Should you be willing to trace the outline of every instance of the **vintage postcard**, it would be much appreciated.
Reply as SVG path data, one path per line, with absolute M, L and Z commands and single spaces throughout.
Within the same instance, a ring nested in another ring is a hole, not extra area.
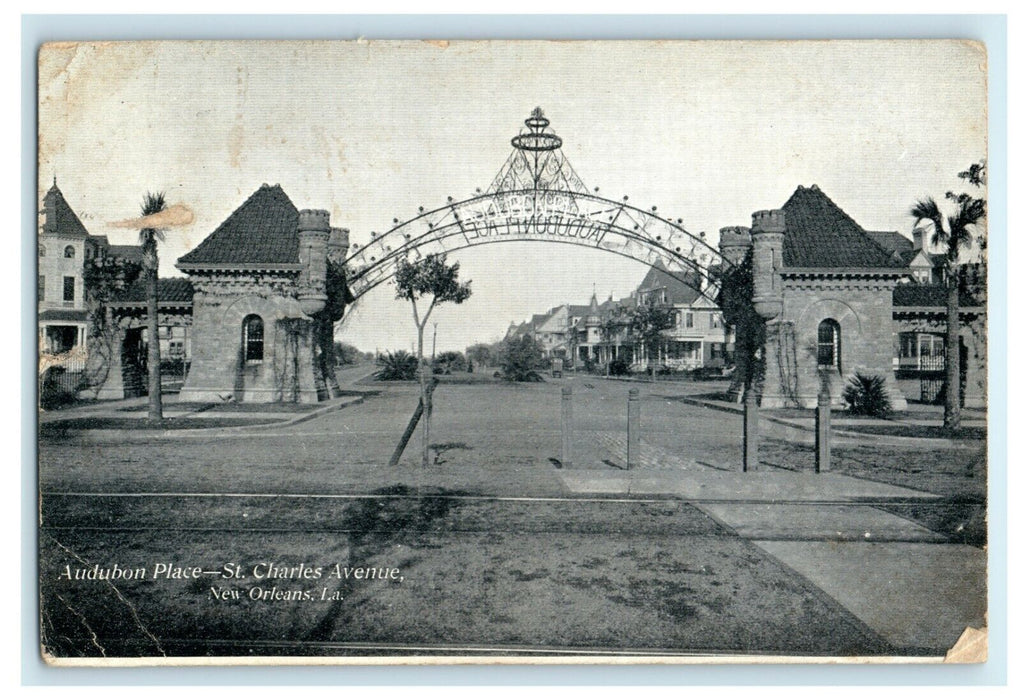
M 141 41 L 44 44 L 38 52 L 39 645 L 51 664 L 576 662 L 985 661 L 987 596 L 986 53 L 978 42 L 944 41 L 709 41 L 611 42 Z

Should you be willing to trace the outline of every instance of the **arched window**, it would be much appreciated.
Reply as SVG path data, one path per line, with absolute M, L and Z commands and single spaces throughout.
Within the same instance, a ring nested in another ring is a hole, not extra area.
M 75 258 L 75 248 L 71 245 L 67 245 L 64 250 L 64 258 Z
M 245 317 L 243 324 L 243 358 L 246 363 L 258 363 L 263 360 L 264 340 L 264 324 L 262 319 L 257 315 L 252 314 Z
M 41 243 L 38 248 L 38 253 L 40 258 L 42 258 L 46 256 L 46 248 Z
M 840 370 L 840 326 L 834 319 L 825 319 L 819 324 L 818 331 L 817 354 L 819 367 Z

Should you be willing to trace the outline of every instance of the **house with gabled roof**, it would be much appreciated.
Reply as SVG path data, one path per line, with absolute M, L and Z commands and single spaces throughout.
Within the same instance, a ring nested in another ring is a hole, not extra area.
M 727 333 L 720 308 L 704 292 L 702 278 L 694 272 L 684 280 L 667 271 L 661 261 L 657 260 L 649 270 L 635 292 L 637 303 L 643 305 L 661 305 L 670 309 L 671 327 L 661 333 L 665 340 L 653 353 L 639 346 L 634 364 L 636 369 L 643 370 L 651 364 L 672 369 L 688 370 L 703 367 L 723 367 L 727 361 Z
M 728 260 L 740 260 L 751 247 L 756 311 L 767 321 L 761 399 L 762 407 L 816 406 L 823 381 L 827 383 L 833 404 L 840 404 L 842 388 L 856 371 L 884 378 L 894 409 L 904 409 L 907 403 L 894 378 L 894 350 L 893 292 L 908 271 L 906 263 L 898 252 L 887 249 L 816 186 L 800 186 L 780 209 L 756 212 L 744 237 L 733 234 L 721 247 Z M 738 226 L 720 232 L 738 231 Z
M 191 333 L 192 363 L 181 394 L 181 401 L 292 402 L 314 402 L 329 396 L 316 355 L 314 315 L 326 306 L 326 260 L 343 261 L 348 245 L 347 229 L 331 228 L 328 210 L 298 210 L 280 186 L 263 184 L 194 249 L 177 260 L 177 267 L 187 275 L 194 290 Z

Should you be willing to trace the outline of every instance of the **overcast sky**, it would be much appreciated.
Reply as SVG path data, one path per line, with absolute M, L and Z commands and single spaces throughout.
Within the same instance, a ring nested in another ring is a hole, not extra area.
M 961 187 L 955 174 L 986 154 L 985 56 L 980 46 L 954 42 L 565 42 L 451 43 L 258 42 L 252 41 L 51 45 L 40 54 L 40 199 L 54 178 L 91 233 L 122 243 L 134 242 L 138 234 L 108 224 L 136 216 L 145 190 L 164 190 L 171 204 L 182 204 L 194 211 L 194 223 L 171 231 L 161 251 L 161 275 L 180 275 L 173 262 L 207 236 L 262 183 L 281 184 L 297 207 L 330 209 L 333 225 L 350 228 L 353 242 L 362 243 L 391 222 L 486 188 L 511 152 L 510 142 L 533 107 L 541 106 L 564 143 L 563 151 L 588 187 L 613 200 L 629 194 L 629 204 L 684 220 L 685 227 L 714 239 L 722 225 L 749 225 L 752 211 L 780 207 L 798 185 L 817 184 L 865 229 L 911 231 L 909 209 L 915 198 Z M 562 303 L 586 303 L 591 294 L 624 296 L 643 278 L 643 266 L 614 255 L 551 243 L 507 243 L 454 253 L 475 292 L 467 302 L 437 312 L 439 350 L 501 337 L 508 324 Z M 371 291 L 345 323 L 340 337 L 366 350 L 410 348 L 415 331 L 407 303 L 394 300 L 391 286 Z

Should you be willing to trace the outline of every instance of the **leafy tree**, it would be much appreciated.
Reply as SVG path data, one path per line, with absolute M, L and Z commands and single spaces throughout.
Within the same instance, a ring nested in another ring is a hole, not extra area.
M 947 200 L 954 202 L 957 207 L 949 214 L 944 214 L 931 196 L 918 200 L 909 212 L 915 217 L 915 227 L 923 223 L 931 229 L 931 242 L 933 247 L 946 247 L 945 281 L 947 288 L 947 336 L 945 360 L 945 382 L 944 427 L 953 431 L 960 429 L 960 367 L 959 340 L 960 336 L 959 301 L 961 280 L 960 269 L 960 249 L 970 247 L 973 238 L 972 230 L 986 218 L 986 203 L 984 198 L 974 197 L 967 193 L 956 193 L 948 191 L 945 196 Z M 975 186 L 985 185 L 985 161 L 970 165 L 969 169 L 958 174 L 960 178 Z
M 543 381 L 537 371 L 543 361 L 542 348 L 531 334 L 524 334 L 505 341 L 501 354 L 501 365 L 504 380 L 518 382 Z
M 570 326 L 568 333 L 568 343 L 570 351 L 571 363 L 573 369 L 577 370 L 576 355 L 581 342 L 582 337 L 586 332 L 580 327 L 580 323 Z
M 491 345 L 482 343 L 478 343 L 467 348 L 467 359 L 477 366 L 484 367 L 491 365 L 494 360 L 494 351 Z
M 342 265 L 327 259 L 326 278 L 327 301 L 323 309 L 313 317 L 315 338 L 318 349 L 319 369 L 331 395 L 336 396 L 340 393 L 339 384 L 334 371 L 338 362 L 334 337 L 334 326 L 343 316 L 347 305 L 354 300 L 347 283 L 346 273 Z
M 726 324 L 735 329 L 735 370 L 731 385 L 731 391 L 746 391 L 754 387 L 757 392 L 764 378 L 766 330 L 764 320 L 755 310 L 752 299 L 754 294 L 753 286 L 752 253 L 750 249 L 742 262 L 722 274 L 717 301 Z
M 607 376 L 611 375 L 611 349 L 617 343 L 617 339 L 619 335 L 629 329 L 631 322 L 630 317 L 624 314 L 619 307 L 612 312 L 601 317 L 599 326 L 600 332 L 601 344 L 604 348 L 604 357 Z
M 142 265 L 146 282 L 148 353 L 148 417 L 150 421 L 161 422 L 163 418 L 160 355 L 158 328 L 158 243 L 165 241 L 165 234 L 162 229 L 152 228 L 142 228 L 138 237 L 142 250 Z M 141 215 L 145 217 L 160 213 L 166 209 L 165 192 L 146 192 L 141 205 Z
M 447 264 L 445 254 L 431 254 L 414 263 L 410 262 L 405 258 L 398 262 L 394 278 L 397 289 L 396 298 L 410 300 L 418 333 L 417 351 L 419 367 L 423 367 L 424 330 L 432 312 L 437 305 L 448 302 L 461 304 L 471 296 L 471 282 L 459 282 L 459 263 Z M 422 466 L 429 466 L 429 436 L 431 420 L 431 400 L 427 392 L 426 374 L 423 370 L 420 374 L 421 398 L 424 410 L 424 421 L 422 435 Z M 420 304 L 426 307 L 420 311 Z
M 630 324 L 634 338 L 640 342 L 644 347 L 650 360 L 650 365 L 653 369 L 652 375 L 654 381 L 656 376 L 656 366 L 653 360 L 658 354 L 664 342 L 663 331 L 669 328 L 673 325 L 668 307 L 654 304 L 637 306 L 631 313 Z
M 353 345 L 339 341 L 334 343 L 334 355 L 337 365 L 350 365 L 370 359 L 368 353 L 361 352 Z

